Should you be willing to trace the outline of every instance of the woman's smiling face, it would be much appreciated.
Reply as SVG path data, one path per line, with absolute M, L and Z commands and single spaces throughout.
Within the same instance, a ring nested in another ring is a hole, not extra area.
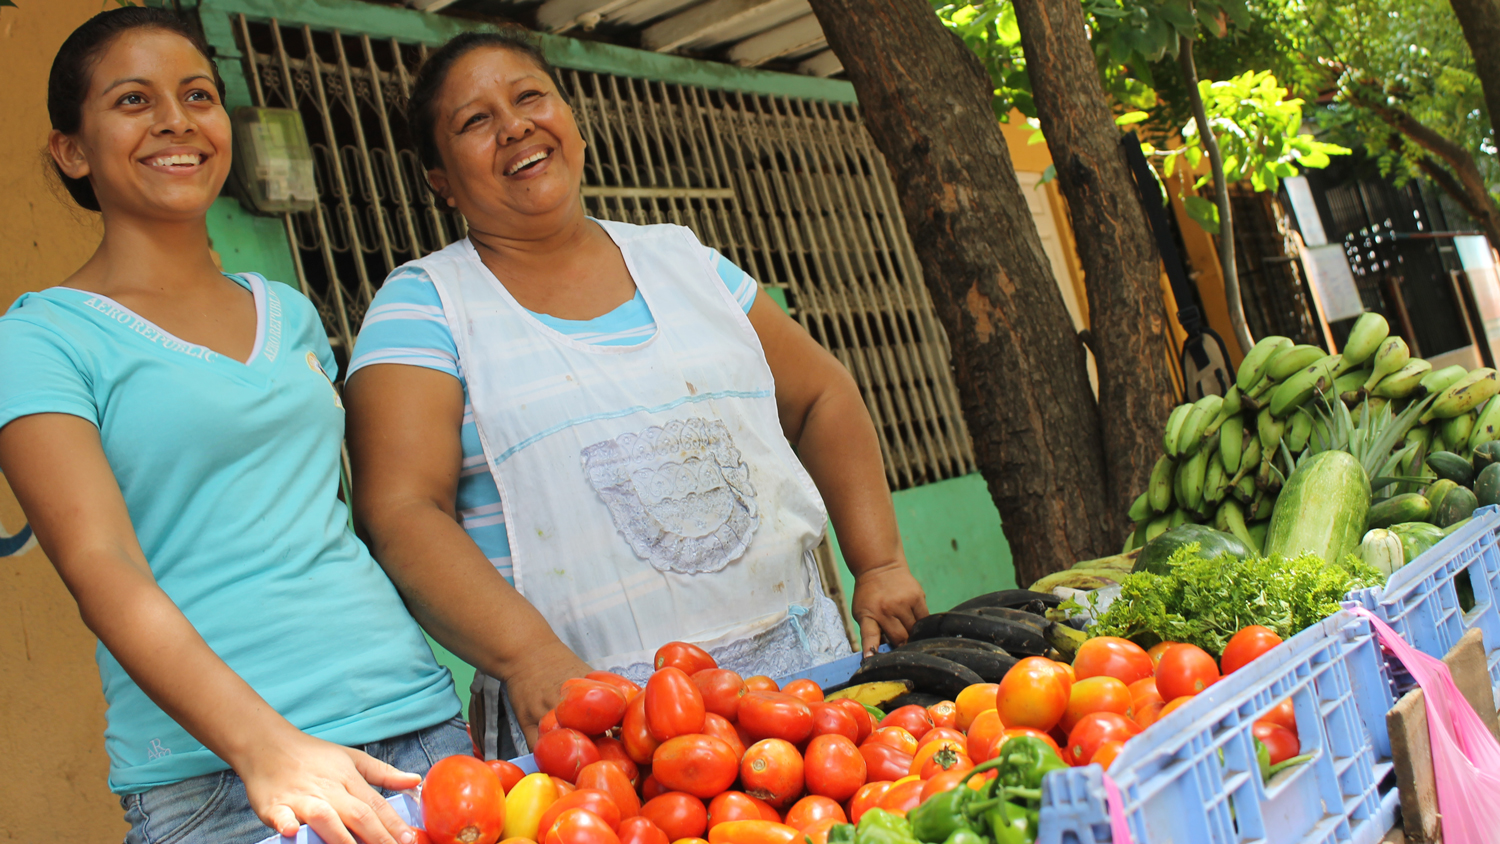
M 571 110 L 546 73 L 522 53 L 498 47 L 479 47 L 454 62 L 434 102 L 435 140 L 443 164 L 428 173 L 435 190 L 481 228 L 495 228 L 484 222 L 547 214 L 577 203 L 584 159 L 584 144 Z
M 73 135 L 52 134 L 48 145 L 61 170 L 72 178 L 89 178 L 103 210 L 167 220 L 200 218 L 219 194 L 231 166 L 231 122 L 221 103 L 209 61 L 183 36 L 160 30 L 140 29 L 124 32 L 104 50 L 93 67 L 79 131 Z

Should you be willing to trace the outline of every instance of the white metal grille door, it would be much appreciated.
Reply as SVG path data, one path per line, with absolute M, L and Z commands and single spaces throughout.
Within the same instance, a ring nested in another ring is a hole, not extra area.
M 767 286 L 783 292 L 792 315 L 851 371 L 874 418 L 892 488 L 901 489 L 974 472 L 975 464 L 950 369 L 947 340 L 935 316 L 897 205 L 894 185 L 855 108 L 837 103 L 757 95 L 565 69 L 559 72 L 590 152 L 582 189 L 587 210 L 595 217 L 637 223 L 671 222 L 687 226 Z M 391 269 L 464 236 L 464 220 L 432 200 L 401 111 L 427 46 L 241 17 L 236 27 L 255 105 L 300 109 L 314 150 L 321 200 L 315 211 L 286 215 L 285 224 L 302 289 L 317 304 L 337 353 L 346 357 L 374 292 Z

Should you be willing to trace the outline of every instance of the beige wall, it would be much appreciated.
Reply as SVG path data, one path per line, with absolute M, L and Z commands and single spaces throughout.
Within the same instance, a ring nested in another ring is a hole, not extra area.
M 71 843 L 121 841 L 125 828 L 117 800 L 107 790 L 107 760 L 103 749 L 104 707 L 93 652 L 95 640 L 80 621 L 74 602 L 43 554 L 33 546 L 28 552 L 0 559 L 0 760 L 0 841 Z M 102 8 L 101 0 L 19 0 L 20 8 L 0 8 L 0 113 L 4 115 L 0 138 L 0 306 L 7 306 L 21 293 L 59 283 L 88 257 L 99 237 L 94 217 L 58 201 L 44 176 L 40 157 L 46 138 L 45 86 L 52 56 L 69 31 Z M 25 520 L 9 490 L 0 479 L 0 527 L 7 536 L 20 530 Z

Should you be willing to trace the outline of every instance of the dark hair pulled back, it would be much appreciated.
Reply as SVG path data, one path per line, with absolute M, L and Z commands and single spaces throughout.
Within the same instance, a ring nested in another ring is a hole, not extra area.
M 88 95 L 93 71 L 103 53 L 118 37 L 132 30 L 149 29 L 173 33 L 189 41 L 208 61 L 213 70 L 215 83 L 222 99 L 224 87 L 212 58 L 211 49 L 194 26 L 182 17 L 164 9 L 129 6 L 98 13 L 72 32 L 59 49 L 50 70 L 47 94 L 48 115 L 53 129 L 67 135 L 76 134 L 81 127 L 83 107 Z M 81 207 L 98 212 L 101 208 L 88 178 L 78 179 L 67 177 L 53 161 L 53 166 L 67 191 Z
M 406 109 L 407 118 L 422 166 L 431 169 L 441 166 L 441 158 L 436 143 L 435 133 L 438 119 L 435 111 L 437 98 L 454 64 L 472 51 L 483 48 L 499 48 L 525 55 L 552 80 L 560 95 L 566 99 L 555 70 L 541 49 L 526 30 L 516 27 L 489 32 L 466 32 L 454 37 L 429 55 L 418 70 Z

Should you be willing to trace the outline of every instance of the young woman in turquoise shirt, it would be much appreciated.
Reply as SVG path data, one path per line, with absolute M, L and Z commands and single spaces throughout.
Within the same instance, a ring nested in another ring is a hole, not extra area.
M 73 32 L 58 54 L 49 82 L 50 154 L 77 203 L 102 215 L 103 239 L 91 259 L 59 286 L 21 297 L 0 321 L 0 465 L 45 550 L 101 643 L 97 653 L 108 708 L 106 736 L 112 790 L 120 794 L 131 828 L 126 842 L 254 842 L 308 823 L 328 842 L 382 844 L 416 840 L 378 792 L 410 788 L 436 759 L 470 750 L 450 676 L 439 666 L 391 582 L 347 526 L 348 512 L 337 496 L 344 409 L 332 382 L 337 368 L 316 311 L 296 290 L 252 274 L 222 275 L 213 261 L 204 218 L 230 171 L 230 123 L 208 49 L 188 25 L 165 11 L 132 7 L 103 13 Z

